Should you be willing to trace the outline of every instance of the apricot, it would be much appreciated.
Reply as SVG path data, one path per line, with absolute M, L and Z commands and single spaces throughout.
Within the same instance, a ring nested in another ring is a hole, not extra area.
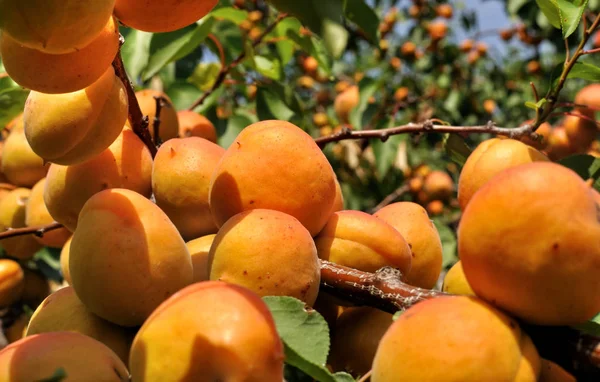
M 595 108 L 600 108 L 600 84 L 593 83 L 586 86 L 579 90 L 575 97 L 575 104 L 583 105 Z M 579 108 L 581 111 L 590 109 Z
M 177 113 L 179 128 L 179 137 L 183 138 L 193 136 L 203 138 L 217 144 L 217 135 L 215 127 L 209 119 L 195 112 L 187 110 L 178 111 Z M 161 114 L 162 116 L 162 109 Z
M 536 350 L 526 334 L 522 331 L 516 321 L 490 305 L 474 297 L 460 296 L 445 296 L 418 303 L 404 312 L 390 327 L 381 340 L 374 359 L 371 378 L 372 382 L 401 381 L 535 381 L 540 372 L 540 360 Z
M 116 0 L 114 12 L 121 22 L 132 28 L 147 32 L 168 32 L 177 30 L 185 27 L 193 23 L 207 15 L 217 3 L 217 0 Z
M 571 144 L 565 128 L 562 126 L 556 126 L 551 132 L 548 137 L 548 144 L 546 150 L 550 159 L 557 161 L 575 153 L 575 150 Z
M 208 281 L 194 284 L 180 291 L 160 305 L 142 326 L 134 340 L 129 363 L 133 382 L 167 380 L 208 382 L 214 381 L 280 382 L 283 378 L 283 346 L 276 330 L 272 316 L 266 305 L 257 295 L 242 287 L 215 281 Z
M 397 102 L 401 102 L 405 100 L 408 96 L 409 92 L 409 89 L 406 87 L 400 87 L 396 89 L 394 93 L 394 100 Z
M 332 213 L 340 211 L 344 209 L 344 198 L 339 181 L 338 181 L 336 177 L 335 181 L 336 189 L 336 193 L 332 209 Z
M 192 282 L 193 272 L 191 258 L 183 240 L 164 212 L 155 204 L 141 195 L 131 190 L 117 188 L 101 191 L 90 198 L 85 204 L 79 215 L 79 223 L 72 239 L 69 257 L 69 269 L 73 287 L 80 299 L 91 312 L 107 320 L 122 326 L 134 326 L 141 325 L 157 306 L 173 294 Z
M 309 56 L 304 59 L 304 60 L 302 64 L 303 69 L 305 73 L 310 74 L 315 74 L 317 70 L 319 65 L 317 60 L 313 57 Z
M 315 235 L 323 228 L 329 217 L 336 196 L 335 174 L 327 159 L 309 135 L 293 124 L 283 121 L 272 120 L 255 123 L 245 128 L 226 151 L 212 176 L 209 197 L 210 208 L 216 223 L 220 228 L 230 217 L 240 212 L 257 208 L 277 210 L 294 216 L 307 228 L 311 235 Z
M 414 56 L 416 52 L 416 46 L 413 42 L 409 41 L 408 41 L 404 43 L 403 44 L 400 49 L 401 53 L 403 56 L 414 57 Z
M 321 127 L 325 126 L 329 124 L 329 119 L 326 113 L 322 112 L 318 112 L 320 113 L 315 113 L 313 116 L 313 122 L 317 127 Z
M 434 21 L 427 26 L 427 30 L 432 40 L 436 41 L 442 39 L 447 35 L 448 27 L 445 21 Z
M 29 318 L 27 314 L 23 313 L 14 320 L 8 327 L 4 329 L 4 334 L 8 343 L 13 343 L 18 341 L 23 338 L 29 321 Z
M 35 184 L 32 189 L 26 205 L 25 216 L 25 224 L 30 227 L 43 226 L 54 222 L 54 220 L 48 211 L 44 202 L 44 190 L 46 182 L 46 178 L 43 178 Z M 61 228 L 44 233 L 43 237 L 31 236 L 42 245 L 50 247 L 59 248 L 63 247 L 65 243 L 72 234 L 65 228 Z
M 10 228 L 21 228 L 26 227 L 25 221 L 26 217 L 26 206 L 32 190 L 22 188 L 18 188 L 13 190 L 0 201 L 0 232 Z M 10 256 L 25 260 L 31 258 L 42 246 L 35 240 L 33 235 L 22 235 L 1 240 L 1 246 Z
M 66 165 L 80 163 L 97 155 L 110 146 L 118 136 L 122 130 L 128 115 L 128 102 L 124 86 L 120 79 L 116 77 L 113 68 L 109 67 L 103 75 L 95 82 L 84 89 L 75 92 L 62 94 L 46 94 L 32 91 L 29 95 L 25 105 L 24 117 L 25 135 L 34 152 L 46 161 Z
M 553 362 L 542 358 L 541 363 L 541 372 L 539 382 L 577 382 L 576 378 L 560 366 Z
M 2 155 L 1 170 L 11 184 L 19 186 L 28 187 L 32 186 L 46 175 L 48 168 L 45 164 L 43 159 L 34 152 L 27 141 L 24 131 L 23 117 L 19 116 L 12 127 L 8 137 L 4 142 Z
M 50 285 L 48 281 L 41 272 L 28 269 L 24 269 L 24 278 L 23 282 L 24 286 L 22 296 L 22 300 L 31 307 L 36 308 L 50 293 Z
M 566 116 L 563 121 L 562 125 L 568 138 L 569 144 L 575 152 L 585 152 L 596 139 L 598 131 L 596 123 L 593 122 L 593 111 L 586 111 L 576 113 L 584 116 L 584 117 L 580 117 L 573 115 Z M 585 117 L 591 118 L 592 120 L 584 118 Z
M 225 152 L 223 148 L 205 139 L 197 137 L 171 139 L 163 144 L 159 149 L 154 160 L 152 175 L 152 188 L 157 205 L 166 213 L 177 228 L 185 240 L 191 239 L 210 234 L 216 233 L 218 229 L 212 216 L 209 205 L 210 180 L 214 171 Z
M 452 177 L 444 171 L 435 170 L 431 172 L 424 178 L 423 189 L 429 200 L 442 200 L 444 201 L 449 200 L 454 193 L 455 187 Z
M 411 268 L 411 250 L 403 236 L 389 224 L 382 220 L 364 212 L 347 210 L 334 213 L 323 230 L 314 238 L 319 258 L 344 266 L 368 272 L 374 272 L 381 268 L 388 266 L 398 269 L 404 274 L 408 274 Z
M 110 348 L 125 364 L 128 360 L 129 349 L 134 336 L 129 330 L 111 323 L 91 313 L 79 299 L 71 286 L 59 289 L 46 298 L 37 308 L 31 317 L 25 336 L 49 332 L 76 332 L 95 339 Z
M 343 93 L 345 91 L 352 86 L 351 85 L 351 84 L 346 81 L 342 80 L 335 84 L 334 89 L 337 94 Z
M 96 340 L 81 334 L 72 332 L 56 332 L 39 334 L 23 338 L 0 351 L 0 381 L 36 381 L 45 380 L 53 376 L 58 369 L 62 368 L 69 380 L 78 381 L 95 381 L 99 382 L 128 381 L 129 374 L 125 365 L 112 350 Z
M 535 162 L 508 169 L 495 176 L 474 195 L 464 212 L 458 230 L 458 250 L 467 280 L 477 295 L 505 310 L 529 322 L 545 325 L 567 325 L 581 323 L 593 317 L 600 309 L 600 300 L 596 297 L 600 291 L 600 243 L 597 239 L 600 234 L 600 222 L 597 212 L 597 204 L 588 184 L 570 169 L 551 162 Z M 518 184 L 518 198 L 513 192 Z
M 166 93 L 150 89 L 146 89 L 136 92 L 136 97 L 143 115 L 148 116 L 149 120 L 149 124 L 148 128 L 151 136 L 154 138 L 154 129 L 153 125 L 156 114 L 156 101 L 155 97 L 160 97 L 163 99 L 160 113 L 159 136 L 162 141 L 165 142 L 170 139 L 178 137 L 180 127 L 177 112 L 171 100 Z
M 547 157 L 537 150 L 517 140 L 493 138 L 482 142 L 469 156 L 460 174 L 458 185 L 458 201 L 462 210 L 464 210 L 476 191 L 489 181 L 492 177 L 506 169 L 514 167 L 523 164 L 538 161 L 548 161 Z
M 439 5 L 435 7 L 435 11 L 437 15 L 437 16 L 449 19 L 452 18 L 453 14 L 453 8 L 451 4 L 443 3 L 445 4 L 439 4 Z
M 438 200 L 434 200 L 427 203 L 426 207 L 426 211 L 432 216 L 437 216 L 443 214 L 444 210 L 444 205 L 442 201 Z
M 491 99 L 486 99 L 483 103 L 483 107 L 487 114 L 493 114 L 496 109 L 497 109 L 497 105 L 495 101 Z
M 536 60 L 532 60 L 527 63 L 526 68 L 527 72 L 531 74 L 538 74 L 541 72 L 542 68 L 540 62 Z
M 44 191 L 44 201 L 52 217 L 73 232 L 77 226 L 78 216 L 85 202 L 93 195 L 103 190 L 113 188 L 127 188 L 148 197 L 151 195 L 152 158 L 148 149 L 140 139 L 129 129 L 124 129 L 114 142 L 100 154 L 82 163 L 69 166 L 52 164 L 49 170 Z
M 24 87 L 40 92 L 52 94 L 74 92 L 92 84 L 109 68 L 119 48 L 119 35 L 118 24 L 112 16 L 105 25 L 99 35 L 90 43 L 83 48 L 70 53 L 58 54 L 48 54 L 35 49 L 24 47 L 6 33 L 0 34 L 0 54 L 7 73 L 15 82 Z M 45 14 L 40 13 L 40 18 Z
M 70 285 L 72 284 L 69 269 L 69 260 L 70 248 L 72 239 L 72 235 L 67 241 L 63 247 L 60 254 L 60 259 L 61 273 L 65 282 Z
M 473 40 L 469 39 L 465 39 L 467 40 L 463 40 L 460 45 L 459 48 L 462 52 L 466 53 L 472 50 L 474 46 L 474 44 Z
M 6 307 L 21 299 L 24 286 L 24 274 L 22 269 L 17 262 L 9 259 L 0 259 L 0 307 Z
M 400 71 L 402 67 L 402 61 L 397 57 L 392 57 L 390 60 L 390 64 L 392 68 L 396 71 Z
M 400 233 L 407 242 L 410 248 L 412 259 L 412 265 L 410 271 L 404 275 L 404 281 L 409 284 L 415 286 L 428 289 L 432 289 L 436 284 L 442 269 L 442 244 L 437 230 L 423 207 L 415 203 L 409 202 L 397 202 L 384 207 L 375 213 L 374 216 L 388 223 Z
M 329 361 L 335 371 L 345 371 L 355 376 L 363 375 L 371 369 L 377 348 L 381 339 L 393 322 L 391 314 L 369 307 L 352 307 L 346 309 L 337 319 L 329 357 Z
M 210 279 L 210 270 L 208 264 L 209 251 L 216 236 L 216 234 L 211 234 L 190 241 L 185 244 L 190 254 L 192 262 L 194 275 L 192 280 L 195 282 L 206 281 Z
M 359 87 L 354 85 L 349 87 L 342 92 L 336 96 L 334 103 L 334 109 L 336 114 L 342 123 L 349 123 L 349 119 L 350 113 L 354 108 L 358 106 L 360 100 Z
M 211 280 L 223 281 L 243 286 L 262 296 L 290 296 L 301 300 L 310 306 L 314 303 L 318 293 L 320 278 L 320 268 L 315 244 L 310 234 L 300 222 L 292 216 L 275 210 L 255 209 L 238 214 L 229 219 L 218 232 L 210 249 L 208 262 Z
M 442 287 L 442 291 L 452 294 L 463 295 L 470 295 L 475 296 L 475 293 L 470 286 L 465 276 L 461 261 L 458 261 L 449 269 L 445 276 Z

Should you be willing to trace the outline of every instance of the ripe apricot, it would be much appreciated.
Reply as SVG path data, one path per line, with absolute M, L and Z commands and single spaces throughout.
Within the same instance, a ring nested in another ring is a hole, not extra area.
M 351 84 L 346 81 L 342 80 L 338 82 L 337 82 L 334 88 L 335 92 L 339 94 L 343 92 L 348 89 L 351 85 Z
M 16 342 L 23 338 L 29 321 L 29 317 L 25 312 L 15 319 L 8 327 L 4 328 L 4 334 L 9 344 Z
M 408 274 L 411 268 L 411 253 L 410 248 L 403 236 L 389 224 L 384 221 L 366 213 L 359 211 L 346 210 L 335 212 L 331 217 L 324 228 L 315 238 L 319 258 L 344 266 L 368 272 L 374 272 L 381 268 L 388 266 L 398 269 L 404 274 Z
M 79 215 L 79 223 L 73 237 L 69 257 L 69 268 L 73 287 L 81 300 L 90 311 L 107 320 L 122 326 L 136 326 L 142 324 L 155 308 L 167 298 L 192 282 L 193 270 L 190 255 L 183 240 L 164 212 L 154 203 L 134 191 L 123 189 L 108 189 L 95 194 L 85 204 Z
M 541 363 L 541 372 L 539 382 L 577 382 L 576 378 L 560 366 L 553 362 L 542 358 Z
M 318 127 L 322 127 L 328 124 L 329 123 L 329 119 L 326 113 L 322 112 L 318 112 L 320 113 L 315 113 L 313 116 L 313 123 Z
M 50 293 L 50 285 L 48 281 L 41 272 L 28 269 L 24 269 L 24 281 L 23 279 L 24 286 L 22 296 L 22 300 L 31 307 L 36 308 Z
M 216 235 L 215 233 L 197 238 L 186 243 L 186 246 L 190 254 L 192 262 L 194 275 L 192 280 L 195 282 L 206 281 L 210 279 L 210 271 L 208 263 L 209 252 Z
M 390 327 L 381 340 L 374 359 L 371 378 L 372 382 L 405 381 L 536 381 L 540 371 L 540 361 L 538 353 L 528 337 L 520 328 L 515 320 L 477 298 L 464 296 L 446 296 L 421 302 L 406 310 Z
M 105 0 L 91 1 L 83 3 L 78 1 L 72 0 L 63 1 L 59 4 L 51 1 L 37 0 L 28 0 L 26 1 L 11 1 L 3 2 L 2 12 L 0 16 L 0 22 L 4 32 L 26 47 L 43 51 L 47 53 L 58 54 L 73 52 L 84 48 L 100 34 L 107 21 L 111 17 L 114 6 L 116 0 Z
M 526 68 L 527 72 L 531 74 L 536 74 L 540 73 L 542 68 L 541 67 L 540 62 L 536 60 L 532 60 L 527 63 Z
M 336 195 L 335 174 L 327 159 L 314 141 L 312 137 L 293 124 L 283 121 L 272 120 L 255 123 L 245 128 L 226 151 L 212 176 L 209 197 L 210 208 L 217 226 L 221 226 L 232 216 L 240 212 L 252 209 L 263 208 L 277 210 L 295 216 L 313 236 L 320 231 L 329 217 Z
M 62 94 L 47 94 L 31 91 L 25 104 L 24 117 L 25 135 L 34 152 L 46 161 L 66 165 L 80 163 L 98 154 L 107 148 L 117 137 L 121 131 L 127 119 L 128 109 L 128 102 L 124 86 L 120 79 L 116 77 L 113 68 L 109 67 L 99 79 L 84 89 L 75 92 Z
M 514 35 L 516 31 L 514 28 L 510 28 L 512 29 L 501 29 L 499 32 L 499 34 L 502 40 L 507 41 L 511 40 Z
M 257 295 L 242 287 L 221 282 L 209 281 L 194 284 L 182 290 L 167 300 L 156 309 L 140 329 L 134 340 L 131 350 L 130 362 L 132 382 L 170 380 L 207 382 L 216 381 L 278 382 L 282 380 L 284 355 L 282 343 L 276 330 L 272 316 L 266 305 Z
M 359 104 L 360 98 L 359 90 L 358 86 L 350 86 L 336 97 L 334 103 L 334 109 L 336 114 L 342 123 L 349 123 L 350 112 Z
M 33 227 L 46 225 L 54 222 L 54 220 L 48 211 L 44 202 L 44 190 L 46 182 L 46 178 L 43 178 L 35 184 L 32 189 L 26 205 L 25 218 L 25 222 L 26 226 Z M 31 236 L 42 245 L 50 247 L 59 248 L 63 247 L 65 243 L 72 234 L 65 228 L 61 228 L 44 233 L 43 237 Z
M 392 57 L 390 60 L 390 66 L 396 71 L 400 71 L 402 67 L 402 61 L 397 57 Z
M 32 190 L 24 188 L 17 188 L 5 196 L 0 202 L 0 232 L 10 228 L 21 228 L 26 227 L 25 221 L 26 217 L 26 206 Z M 1 246 L 10 256 L 25 260 L 31 258 L 42 246 L 35 240 L 33 235 L 24 235 L 13 237 L 2 240 Z
M 6 71 L 12 79 L 20 85 L 35 91 L 52 94 L 73 92 L 84 88 L 95 82 L 110 66 L 119 48 L 119 35 L 118 24 L 112 16 L 97 37 L 90 43 L 82 49 L 70 53 L 60 54 L 48 54 L 35 49 L 24 47 L 4 32 L 0 37 L 0 52 Z
M 33 335 L 22 339 L 4 348 L 0 353 L 0 381 L 38 381 L 48 379 L 54 375 L 59 368 L 63 369 L 69 380 L 78 381 L 119 382 L 125 382 L 129 380 L 129 374 L 125 365 L 112 350 L 96 340 L 79 333 L 69 332 L 55 332 Z
M 61 273 L 65 282 L 70 285 L 72 284 L 69 269 L 69 258 L 70 248 L 72 239 L 72 235 L 67 241 L 63 247 L 60 254 L 60 259 Z
M 491 99 L 486 99 L 483 103 L 483 107 L 485 111 L 489 114 L 493 114 L 497 107 L 497 105 L 495 101 Z
M 449 19 L 452 18 L 453 14 L 453 8 L 451 4 L 444 3 L 437 6 L 436 5 L 435 11 L 437 15 L 437 16 Z
M 8 137 L 4 142 L 2 157 L 2 172 L 11 183 L 18 186 L 28 187 L 32 186 L 46 175 L 49 167 L 45 165 L 44 160 L 35 153 L 27 141 L 24 130 L 23 117 L 19 116 L 15 121 L 12 127 Z
M 217 144 L 217 135 L 215 127 L 209 119 L 195 112 L 187 110 L 182 110 L 177 113 L 179 128 L 179 137 L 184 138 L 193 136 L 203 138 Z
M 467 56 L 467 62 L 471 65 L 475 64 L 481 57 L 481 55 L 477 50 L 473 50 L 469 52 Z
M 596 108 L 600 107 L 600 84 L 595 83 L 586 86 L 579 90 L 576 95 L 574 100 L 575 104 L 588 106 Z M 580 108 L 580 110 L 590 110 L 586 109 Z
M 302 224 L 292 216 L 275 210 L 255 209 L 237 214 L 228 220 L 219 231 L 210 250 L 208 263 L 210 271 L 210 279 L 223 281 L 243 286 L 262 296 L 289 296 L 297 298 L 309 305 L 314 303 L 318 293 L 320 278 L 320 270 L 316 247 L 310 234 Z
M 77 332 L 92 338 L 102 343 L 115 352 L 123 362 L 127 362 L 129 354 L 129 348 L 133 339 L 133 335 L 129 330 L 111 323 L 91 313 L 79 299 L 72 287 L 68 286 L 55 291 L 42 302 L 33 313 L 26 332 L 26 336 L 49 332 Z
M 0 259 L 0 307 L 6 307 L 21 299 L 24 286 L 24 274 L 22 269 L 17 262 L 9 259 Z
M 504 170 L 522 164 L 537 161 L 549 161 L 545 155 L 533 148 L 517 140 L 493 138 L 483 142 L 469 155 L 461 172 L 458 183 L 458 201 L 462 210 L 464 210 L 475 192 L 479 189 L 494 176 Z
M 487 54 L 488 48 L 486 43 L 482 42 L 478 42 L 475 46 L 476 51 L 482 56 L 484 56 Z
M 597 204 L 588 184 L 570 169 L 551 162 L 535 162 L 507 169 L 489 180 L 472 198 L 464 212 L 458 230 L 458 241 L 459 253 L 467 280 L 476 294 L 505 310 L 529 322 L 546 325 L 567 325 L 581 323 L 594 316 L 600 309 L 600 300 L 596 297 L 600 289 L 600 243 L 597 239 L 600 234 L 600 221 L 597 214 Z M 518 198 L 514 193 L 514 186 L 518 184 Z
M 332 213 L 343 210 L 344 208 L 344 199 L 340 184 L 336 177 L 336 194 L 333 205 L 332 209 Z
M 465 39 L 467 40 L 463 40 L 459 46 L 459 48 L 462 52 L 466 53 L 472 50 L 474 46 L 474 44 L 473 40 L 469 39 Z
M 416 203 L 408 202 L 397 202 L 384 207 L 375 213 L 374 216 L 388 223 L 400 233 L 407 242 L 411 250 L 412 264 L 410 271 L 404 275 L 404 281 L 409 284 L 415 286 L 428 289 L 433 288 L 436 284 L 442 269 L 442 245 L 437 229 L 430 219 L 425 209 Z
M 49 170 L 44 191 L 44 201 L 52 217 L 73 232 L 76 228 L 79 213 L 84 204 L 92 195 L 105 189 L 114 188 L 127 188 L 149 197 L 151 193 L 152 158 L 148 149 L 140 139 L 129 129 L 124 129 L 111 146 L 98 155 L 82 163 L 69 166 L 64 166 L 52 164 Z
M 454 182 L 450 175 L 444 171 L 435 170 L 430 173 L 424 178 L 423 189 L 427 196 L 429 200 L 447 200 L 453 195 L 455 188 Z
M 209 206 L 209 196 L 211 176 L 225 152 L 223 148 L 211 142 L 199 137 L 169 139 L 159 149 L 154 160 L 152 175 L 152 188 L 157 204 L 169 217 L 181 234 L 184 239 L 188 240 L 209 234 L 216 233 L 218 229 L 212 216 Z
M 409 93 L 409 89 L 406 87 L 400 87 L 396 89 L 394 93 L 394 99 L 396 102 L 400 102 L 403 101 L 407 98 Z
M 415 56 L 416 50 L 416 46 L 413 42 L 409 41 L 405 42 L 401 46 L 400 50 L 402 55 L 410 58 Z
M 298 86 L 305 89 L 310 89 L 314 88 L 314 82 L 315 82 L 313 78 L 309 76 L 302 76 L 297 79 L 297 86 Z
M 164 142 L 172 138 L 175 138 L 179 136 L 179 122 L 177 112 L 171 100 L 166 93 L 149 89 L 137 91 L 136 93 L 136 97 L 143 115 L 148 116 L 149 120 L 149 124 L 148 128 L 151 136 L 154 138 L 154 128 L 153 126 L 156 115 L 156 101 L 155 97 L 162 98 L 162 104 L 159 119 L 160 119 L 159 130 L 159 137 Z
M 316 73 L 317 70 L 319 65 L 317 60 L 313 57 L 309 56 L 302 61 L 302 65 L 304 72 L 308 74 L 312 74 Z
M 453 294 L 464 295 L 470 295 L 475 296 L 475 293 L 470 286 L 467 280 L 462 267 L 462 263 L 463 262 L 459 261 L 453 265 L 446 274 L 443 283 L 442 287 L 442 291 Z
M 578 115 L 583 115 L 583 117 L 579 117 L 575 115 L 569 115 L 564 118 L 562 125 L 568 138 L 569 144 L 575 152 L 585 152 L 590 146 L 592 142 L 596 140 L 598 129 L 596 124 L 593 120 L 594 112 L 587 110 L 582 110 L 581 112 L 577 112 Z
M 147 32 L 168 32 L 177 30 L 185 27 L 193 23 L 207 15 L 217 3 L 219 0 L 154 0 L 150 1 L 142 0 L 116 0 L 114 12 L 121 22 L 130 27 L 139 30 Z
M 548 144 L 546 150 L 550 159 L 557 161 L 575 153 L 575 150 L 569 141 L 569 137 L 564 126 L 558 126 L 552 129 L 548 137 Z
M 432 40 L 440 40 L 444 38 L 446 36 L 448 29 L 446 22 L 442 21 L 434 21 L 427 26 L 427 30 Z

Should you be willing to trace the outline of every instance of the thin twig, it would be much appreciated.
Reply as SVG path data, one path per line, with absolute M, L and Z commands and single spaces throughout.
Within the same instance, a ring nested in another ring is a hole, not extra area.
M 408 184 L 403 184 L 396 189 L 391 193 L 388 195 L 378 204 L 369 212 L 374 213 L 398 199 L 398 198 L 410 190 Z
M 215 35 L 211 33 L 211 34 L 208 35 L 208 38 L 213 41 L 213 42 L 216 46 L 219 53 L 220 63 L 221 63 L 221 67 L 224 67 L 226 65 L 226 61 L 223 46 Z
M 62 228 L 63 228 L 63 225 L 57 222 L 54 222 L 47 225 L 41 226 L 27 227 L 14 229 L 10 228 L 0 233 L 0 240 L 13 237 L 27 235 L 34 235 L 38 237 L 42 237 L 47 232 Z
M 585 55 L 592 54 L 600 52 L 600 48 L 595 48 L 593 49 L 581 51 L 581 55 Z
M 531 86 L 536 102 L 538 102 L 540 98 L 539 97 L 538 92 L 536 88 L 534 83 L 531 80 L 530 85 Z
M 372 370 L 370 370 L 360 378 L 357 382 L 366 382 L 370 378 L 372 374 Z
M 9 183 L 0 183 L 0 189 L 4 190 L 8 190 L 10 191 L 15 189 L 19 187 Z
M 166 103 L 166 99 L 161 96 L 154 96 L 156 107 L 155 116 L 153 122 L 154 144 L 157 147 L 162 143 L 159 134 L 159 130 L 161 121 L 160 120 L 160 116 L 162 108 Z

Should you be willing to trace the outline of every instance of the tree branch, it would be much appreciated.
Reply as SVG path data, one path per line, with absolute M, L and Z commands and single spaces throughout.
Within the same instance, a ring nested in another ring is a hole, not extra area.
M 57 222 L 54 222 L 47 225 L 41 226 L 28 227 L 18 228 L 14 229 L 10 228 L 0 233 L 0 240 L 18 236 L 29 235 L 34 235 L 38 237 L 43 237 L 45 233 L 58 229 L 63 228 L 63 225 Z
M 388 195 L 378 204 L 370 211 L 370 213 L 374 213 L 393 202 L 408 191 L 409 191 L 409 185 L 407 184 L 402 184 L 402 185 L 398 187 L 398 188 Z
M 161 96 L 154 96 L 156 106 L 155 116 L 153 122 L 154 144 L 155 148 L 162 144 L 159 134 L 159 129 L 161 121 L 160 118 L 161 111 L 163 106 L 166 102 L 165 98 Z

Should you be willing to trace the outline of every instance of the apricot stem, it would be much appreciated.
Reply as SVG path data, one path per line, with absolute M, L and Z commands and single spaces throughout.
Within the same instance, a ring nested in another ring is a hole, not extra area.
M 374 213 L 398 199 L 398 198 L 410 190 L 408 183 L 404 183 L 393 191 L 393 192 L 388 195 L 378 204 L 369 212 Z
M 159 147 L 162 142 L 159 136 L 159 129 L 161 121 L 160 120 L 160 116 L 162 108 L 168 101 L 163 97 L 158 96 L 154 96 L 156 104 L 156 110 L 153 122 L 154 143 L 155 147 Z
M 57 222 L 54 222 L 47 225 L 39 226 L 28 227 L 18 228 L 14 229 L 10 228 L 0 233 L 0 240 L 12 237 L 27 235 L 32 234 L 38 237 L 42 237 L 46 233 L 63 227 L 63 225 Z

